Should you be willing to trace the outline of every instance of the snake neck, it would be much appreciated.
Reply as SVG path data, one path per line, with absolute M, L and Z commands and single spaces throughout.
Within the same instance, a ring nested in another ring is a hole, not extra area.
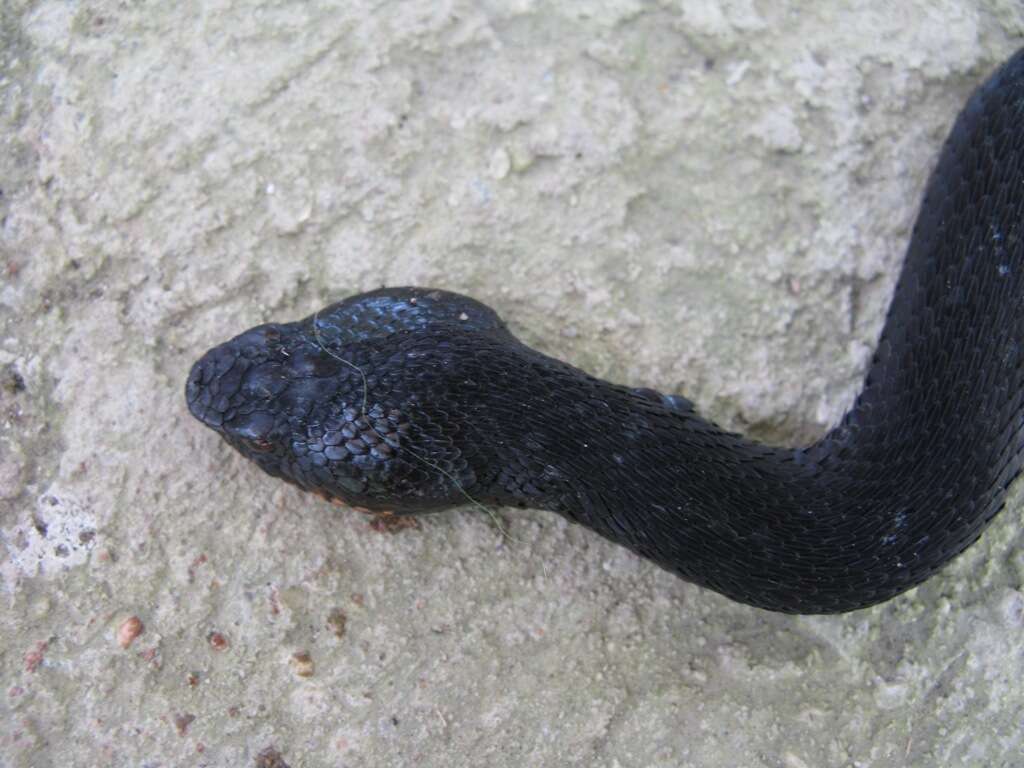
M 686 408 L 672 408 L 625 388 L 596 380 L 553 360 L 512 375 L 520 388 L 528 372 L 537 377 L 525 387 L 550 393 L 542 406 L 487 424 L 470 452 L 481 457 L 480 466 L 501 468 L 490 473 L 482 469 L 472 495 L 491 504 L 550 509 L 651 560 L 682 577 L 748 603 L 778 610 L 810 611 L 841 610 L 849 607 L 832 590 L 830 576 L 815 584 L 815 564 L 834 569 L 837 556 L 852 564 L 861 556 L 844 550 L 843 539 L 850 539 L 851 525 L 844 530 L 838 485 L 824 480 L 827 470 L 811 461 L 807 452 L 758 444 L 723 430 Z M 900 534 L 893 522 L 879 536 Z M 488 413 L 501 412 L 500 402 L 489 405 Z M 893 562 L 906 542 L 893 547 Z M 863 584 L 845 586 L 863 594 Z M 892 563 L 879 564 L 888 573 Z
M 840 426 L 818 443 L 803 449 L 766 446 L 726 431 L 686 409 L 675 409 L 576 371 L 562 377 L 563 364 L 552 360 L 532 383 L 524 385 L 528 372 L 511 374 L 517 386 L 550 393 L 547 400 L 526 412 L 503 413 L 500 402 L 487 408 L 495 421 L 466 430 L 471 455 L 478 457 L 477 484 L 469 490 L 475 498 L 492 504 L 550 509 L 690 581 L 749 604 L 772 610 L 799 613 L 837 613 L 879 603 L 921 582 L 974 541 L 1002 504 L 1006 487 L 1020 469 L 1021 416 L 1018 404 L 1011 436 L 997 434 L 999 418 L 989 420 L 985 429 L 933 428 L 934 418 L 919 411 L 889 421 L 860 418 L 874 401 L 865 395 Z M 962 409 L 963 418 L 977 418 L 978 408 Z M 964 439 L 975 451 L 961 451 Z
M 684 577 L 746 603 L 787 612 L 839 612 L 876 604 L 921 582 L 973 542 L 1001 508 L 1008 485 L 1020 473 L 1024 436 L 1024 67 L 1022 51 L 976 92 L 957 120 L 929 183 L 879 344 L 859 398 L 840 424 L 818 443 L 799 450 L 764 446 L 725 431 L 686 408 L 675 408 L 609 384 L 528 351 L 509 388 L 547 393 L 544 403 L 506 414 L 492 460 L 501 472 L 481 475 L 480 491 L 497 503 L 550 508 Z M 500 396 L 490 407 L 501 413 L 507 400 Z

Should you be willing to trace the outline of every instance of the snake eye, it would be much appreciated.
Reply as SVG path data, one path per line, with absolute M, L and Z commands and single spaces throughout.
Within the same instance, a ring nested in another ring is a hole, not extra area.
M 270 414 L 264 411 L 239 416 L 231 420 L 226 426 L 227 433 L 254 452 L 265 453 L 273 449 L 273 443 L 269 437 L 273 429 L 274 419 Z

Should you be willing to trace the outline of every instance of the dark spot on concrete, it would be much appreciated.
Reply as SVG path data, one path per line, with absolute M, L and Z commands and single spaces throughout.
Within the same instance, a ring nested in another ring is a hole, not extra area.
M 256 758 L 255 763 L 256 768 L 290 768 L 283 758 L 280 752 L 273 746 L 268 746 L 259 753 Z
M 370 522 L 371 529 L 379 533 L 385 533 L 394 534 L 407 529 L 419 529 L 419 523 L 417 519 L 410 515 L 378 514 Z
M 2 374 L 0 374 L 0 387 L 5 392 L 9 394 L 16 394 L 25 391 L 26 387 L 23 377 L 11 366 L 6 366 Z
M 187 713 L 178 714 L 173 717 L 173 722 L 178 735 L 184 737 L 189 726 L 195 719 L 194 715 Z
M 328 615 L 326 623 L 328 627 L 339 640 L 344 637 L 346 633 L 347 617 L 345 613 L 340 609 L 335 609 Z

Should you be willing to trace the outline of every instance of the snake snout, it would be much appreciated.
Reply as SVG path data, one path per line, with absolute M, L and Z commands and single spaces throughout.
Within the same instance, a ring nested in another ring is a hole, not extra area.
M 194 417 L 205 425 L 218 430 L 223 422 L 223 413 L 214 408 L 214 396 L 210 386 L 217 366 L 215 362 L 211 357 L 216 350 L 211 350 L 196 362 L 192 367 L 187 379 L 185 395 L 189 410 Z
M 210 350 L 192 366 L 186 385 L 186 399 L 190 412 L 205 425 L 219 432 L 223 431 L 224 422 L 231 417 L 239 405 L 239 390 L 242 379 L 251 362 L 242 355 L 236 342 L 232 340 Z
M 226 423 L 238 415 L 251 413 L 256 402 L 266 400 L 280 392 L 283 387 L 280 366 L 270 362 L 281 342 L 281 325 L 267 324 L 252 329 L 207 351 L 192 367 L 186 382 L 185 396 L 191 414 L 207 426 L 219 432 L 224 432 Z

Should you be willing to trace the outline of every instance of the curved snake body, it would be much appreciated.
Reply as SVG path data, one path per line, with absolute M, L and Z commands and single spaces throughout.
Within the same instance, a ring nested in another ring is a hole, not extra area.
M 686 399 L 609 384 L 520 344 L 490 309 L 462 295 L 417 288 L 384 289 L 346 299 L 298 322 L 258 326 L 207 352 L 192 368 L 185 391 L 190 411 L 266 471 L 311 491 L 355 505 L 412 514 L 463 504 L 467 495 L 484 503 L 552 509 L 688 579 L 748 604 L 785 612 L 839 612 L 871 605 L 917 585 L 974 542 L 1003 505 L 1006 489 L 1021 469 L 1024 426 L 1024 50 L 981 85 L 959 115 L 928 185 L 882 335 L 859 398 L 837 427 L 815 444 L 797 450 L 759 444 L 703 420 Z

